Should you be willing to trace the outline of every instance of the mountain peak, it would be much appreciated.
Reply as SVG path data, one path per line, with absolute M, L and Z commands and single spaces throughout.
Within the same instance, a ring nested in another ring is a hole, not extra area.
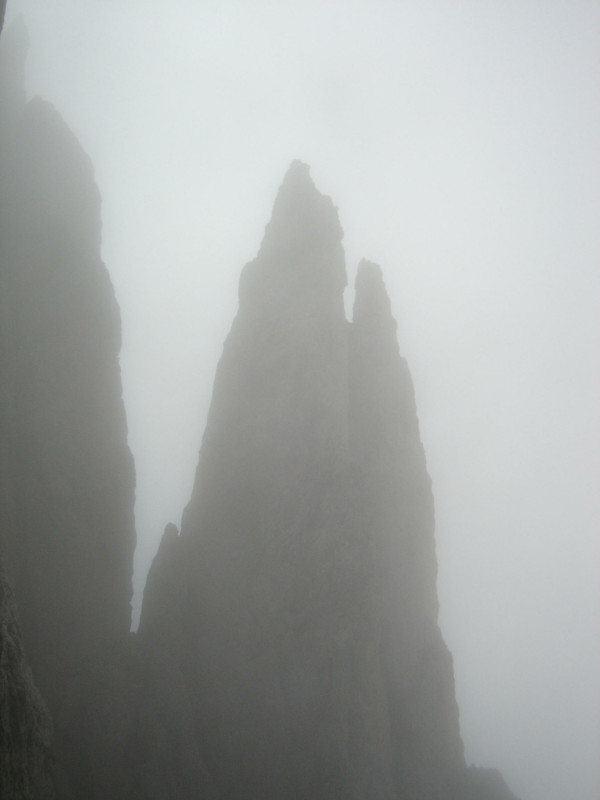
M 310 166 L 304 162 L 298 159 L 294 159 L 291 163 L 284 177 L 283 183 L 285 184 L 292 181 L 296 182 L 300 182 L 302 181 L 307 182 L 314 186 L 310 173 Z
M 364 329 L 375 330 L 389 329 L 395 337 L 396 323 L 392 315 L 391 306 L 383 278 L 382 269 L 376 264 L 364 259 L 359 263 L 355 285 L 355 297 L 353 317 L 354 323 Z
M 308 248 L 322 250 L 333 245 L 337 248 L 343 235 L 336 208 L 330 197 L 319 192 L 310 175 L 310 166 L 296 159 L 291 164 L 286 173 L 275 200 L 273 208 L 272 218 L 266 230 L 262 246 L 267 246 L 271 243 L 278 248 L 284 246 L 288 254 L 293 256 L 296 249 L 304 251 Z
M 291 163 L 275 198 L 271 219 L 267 225 L 257 258 L 246 265 L 240 284 L 240 304 L 255 303 L 258 295 L 274 299 L 279 306 L 285 297 L 292 305 L 298 302 L 307 307 L 301 300 L 316 293 L 328 298 L 337 297 L 340 303 L 346 280 L 344 251 L 341 242 L 343 235 L 336 208 L 330 197 L 319 192 L 311 178 L 309 165 L 297 160 Z

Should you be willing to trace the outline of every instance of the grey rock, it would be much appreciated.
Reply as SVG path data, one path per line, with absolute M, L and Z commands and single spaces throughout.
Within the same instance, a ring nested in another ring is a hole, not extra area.
M 91 800 L 228 800 L 277 798 L 412 800 L 513 800 L 497 772 L 465 768 L 450 656 L 438 629 L 433 501 L 408 369 L 399 352 L 394 321 L 379 268 L 366 262 L 359 267 L 353 323 L 345 321 L 342 294 L 346 281 L 341 229 L 334 204 L 315 189 L 306 165 L 294 161 L 283 182 L 257 258 L 243 268 L 239 309 L 220 362 L 192 495 L 180 533 L 168 525 L 147 580 L 139 636 L 129 634 L 135 473 L 128 448 L 118 360 L 120 323 L 114 292 L 100 256 L 100 201 L 89 160 L 54 108 L 38 99 L 26 104 L 22 85 L 25 33 L 18 25 L 0 53 L 0 546 L 15 590 L 23 643 L 9 584 L 0 573 L 1 669 L 2 796 Z M 49 709 L 54 723 L 56 764 Z
M 26 33 L 20 22 L 0 50 L 2 65 L 0 116 L 0 463 L 0 545 L 15 589 L 26 656 L 54 721 L 57 795 L 63 800 L 131 800 L 211 798 L 215 795 L 199 750 L 189 702 L 179 670 L 167 654 L 152 652 L 129 633 L 133 562 L 135 476 L 127 435 L 118 358 L 121 341 L 120 319 L 114 291 L 100 256 L 100 199 L 89 158 L 53 106 L 38 99 L 26 103 L 22 83 Z M 21 734 L 36 742 L 37 728 L 27 732 L 27 717 Z
M 52 748 L 53 735 L 50 714 L 34 682 L 31 670 L 25 659 L 12 590 L 0 562 L 0 795 L 3 800 L 55 800 L 54 754 Z
M 517 800 L 516 796 L 510 791 L 499 771 L 493 769 L 470 766 L 460 777 L 459 784 L 455 791 L 454 800 Z
M 206 749 L 209 767 L 222 797 L 353 796 L 353 753 L 348 737 L 346 690 L 337 680 L 342 663 L 353 663 L 355 616 L 347 604 L 364 602 L 357 573 L 363 544 L 352 520 L 353 469 L 348 456 L 347 328 L 342 299 L 345 276 L 340 226 L 333 204 L 316 190 L 304 165 L 293 163 L 281 188 L 257 258 L 245 267 L 240 282 L 240 308 L 220 361 L 191 503 L 185 513 L 181 536 L 158 554 L 172 578 L 161 580 L 157 563 L 146 588 L 140 635 L 175 654 L 186 675 Z M 171 607 L 171 612 L 157 615 L 159 607 Z
M 305 165 L 295 161 L 284 178 L 257 258 L 245 267 L 240 280 L 239 309 L 220 360 L 193 491 L 180 533 L 167 529 L 146 585 L 140 630 L 142 642 L 170 655 L 181 669 L 208 766 L 221 798 L 388 798 L 422 800 L 458 799 L 468 781 L 458 723 L 451 658 L 438 629 L 433 498 L 421 442 L 410 374 L 397 346 L 396 327 L 379 268 L 364 262 L 358 272 L 353 323 L 345 322 L 342 294 L 346 282 L 340 226 L 333 203 L 315 189 Z M 496 796 L 482 788 L 480 800 Z
M 397 796 L 434 798 L 446 796 L 456 774 L 464 768 L 463 749 L 459 731 L 458 709 L 454 696 L 452 660 L 437 626 L 436 560 L 435 556 L 433 496 L 420 437 L 412 384 L 406 361 L 400 356 L 395 325 L 379 266 L 363 261 L 357 273 L 354 317 L 350 332 L 351 449 L 365 481 L 365 510 L 368 529 L 374 541 L 373 549 L 377 576 L 372 590 L 377 592 L 380 605 L 378 617 L 381 628 L 381 665 L 389 706 L 390 733 L 394 767 L 394 785 Z
M 113 289 L 100 256 L 100 201 L 89 159 L 54 108 L 38 99 L 26 103 L 22 83 L 26 38 L 22 22 L 17 22 L 0 48 L 3 71 L 0 86 L 0 485 L 0 548 L 15 595 L 25 656 L 54 722 L 59 797 L 94 797 L 85 746 L 92 739 L 103 710 L 94 703 L 107 653 L 129 635 L 134 526 L 133 520 L 134 480 L 133 460 L 128 449 L 118 361 L 120 321 Z M 105 747 L 97 748 L 99 769 Z
M 0 222 L 0 251 L 2 262 L 3 329 L 10 380 L 6 388 L 6 416 L 3 433 L 5 459 L 11 463 L 6 501 L 12 522 L 2 530 L 8 569 L 13 578 L 27 652 L 45 697 L 52 707 L 82 662 L 94 659 L 109 639 L 129 632 L 134 526 L 133 516 L 134 482 L 133 460 L 128 448 L 119 372 L 120 324 L 114 293 L 100 255 L 100 217 L 99 198 L 88 159 L 53 107 L 35 99 L 24 108 L 9 149 L 10 163 L 3 173 L 3 213 Z M 51 651 L 60 652 L 60 659 L 48 660 Z

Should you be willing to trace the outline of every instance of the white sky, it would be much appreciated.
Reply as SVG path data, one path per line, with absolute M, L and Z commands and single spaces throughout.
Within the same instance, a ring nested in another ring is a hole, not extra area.
M 411 364 L 423 437 L 436 498 L 441 626 L 455 659 L 456 684 L 468 762 L 498 766 L 521 800 L 596 800 L 600 794 L 600 582 L 599 578 L 600 376 L 598 368 L 600 277 L 600 3 L 577 0 L 462 0 L 274 3 L 76 0 L 9 0 L 7 23 L 22 10 L 32 37 L 26 87 L 55 103 L 92 158 L 103 199 L 103 253 L 115 286 L 123 317 L 122 369 L 131 444 L 137 467 L 138 587 L 167 521 L 178 522 L 189 497 L 216 362 L 235 311 L 239 270 L 257 251 L 278 185 L 293 157 L 309 162 L 315 182 L 339 206 L 350 280 L 362 256 L 381 263 L 399 325 L 401 348 Z

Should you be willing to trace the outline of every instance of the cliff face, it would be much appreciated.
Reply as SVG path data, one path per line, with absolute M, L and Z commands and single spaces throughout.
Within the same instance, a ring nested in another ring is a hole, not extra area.
M 285 178 L 257 258 L 245 267 L 240 283 L 240 308 L 220 361 L 192 499 L 185 513 L 181 536 L 166 538 L 148 581 L 140 629 L 142 638 L 175 652 L 197 699 L 197 718 L 212 774 L 223 797 L 299 796 L 330 797 L 337 791 L 350 797 L 353 769 L 344 686 L 339 683 L 343 663 L 353 661 L 352 619 L 368 613 L 352 614 L 350 605 L 368 605 L 357 573 L 364 568 L 363 543 L 352 521 L 353 472 L 348 453 L 347 329 L 342 300 L 345 277 L 340 226 L 332 203 L 315 190 L 305 166 L 295 163 Z
M 6 800 L 51 800 L 55 797 L 52 743 L 52 724 L 49 712 L 36 686 L 24 653 L 19 623 L 11 585 L 7 577 L 0 556 L 0 796 Z M 0 401 L 0 417 L 2 428 L 6 426 L 6 410 L 4 402 L 8 396 L 9 376 L 9 360 L 5 337 L 6 330 L 0 314 Z M 0 530 L 7 530 L 10 520 L 4 490 L 0 488 Z M 5 486 L 10 472 L 10 464 L 4 452 L 0 457 L 0 487 Z M 0 0 L 0 33 L 3 27 L 5 8 L 5 0 Z M 2 61 L 0 52 L 0 76 L 4 74 Z M 2 128 L 0 110 L 0 142 Z
M 10 582 L 0 570 L 0 745 L 2 797 L 59 798 L 63 800 L 228 800 L 276 798 L 415 800 L 513 800 L 497 773 L 464 768 L 450 656 L 438 631 L 433 505 L 408 368 L 399 353 L 395 325 L 379 268 L 364 262 L 358 272 L 353 323 L 345 320 L 342 295 L 346 282 L 341 228 L 332 201 L 316 191 L 305 165 L 295 161 L 283 181 L 257 258 L 245 267 L 240 282 L 240 306 L 220 362 L 191 501 L 180 532 L 168 525 L 147 582 L 139 636 L 129 635 L 133 532 L 134 472 L 127 441 L 118 362 L 120 321 L 112 286 L 100 257 L 100 203 L 89 160 L 54 108 L 39 99 L 26 103 L 23 88 L 24 30 L 17 28 L 0 49 L 0 548 Z
M 60 672 L 65 663 L 89 656 L 116 632 L 127 633 L 130 625 L 131 570 L 134 542 L 133 513 L 134 480 L 133 463 L 127 444 L 118 362 L 120 335 L 118 311 L 109 277 L 99 257 L 100 235 L 99 199 L 88 159 L 53 108 L 37 99 L 27 104 L 14 129 L 14 138 L 8 144 L 8 166 L 3 169 L 3 211 L 0 226 L 4 328 L 11 385 L 7 387 L 6 453 L 11 463 L 10 497 L 12 524 L 5 537 L 8 566 L 14 580 L 28 653 L 35 668 L 53 647 L 61 653 L 61 664 L 52 665 Z M 42 679 L 44 693 L 50 696 L 57 678 Z
M 197 796 L 212 798 L 212 784 L 200 755 L 193 718 L 180 671 L 167 654 L 147 651 L 129 631 L 134 539 L 134 467 L 128 445 L 118 357 L 121 336 L 119 311 L 108 273 L 100 258 L 100 200 L 89 159 L 54 107 L 38 99 L 26 102 L 23 84 L 27 37 L 23 24 L 17 21 L 0 46 L 0 393 L 0 548 L 9 578 L 2 582 L 2 699 L 0 723 L 4 749 L 2 797 L 48 798 L 53 784 L 60 800 L 185 800 Z M 52 726 L 57 767 L 46 775 Z M 12 614 L 18 612 L 22 640 Z M 40 780 L 48 778 L 48 794 Z
M 0 562 L 0 674 L 2 678 L 0 684 L 0 796 L 5 800 L 51 800 L 55 797 L 54 788 L 54 770 L 52 746 L 52 725 L 49 712 L 35 684 L 24 654 L 12 591 Z
M 432 800 L 463 797 L 469 779 L 459 732 L 451 659 L 438 628 L 433 500 L 421 443 L 410 375 L 398 349 L 395 325 L 379 268 L 365 262 L 359 267 L 353 323 L 344 321 L 342 294 L 346 282 L 339 221 L 331 201 L 316 190 L 305 166 L 295 161 L 283 181 L 257 258 L 245 267 L 240 280 L 240 306 L 219 365 L 191 501 L 186 510 L 180 536 L 172 526 L 166 532 L 146 586 L 140 630 L 142 641 L 173 656 L 184 674 L 202 747 L 220 797 L 405 798 Z
M 400 796 L 445 797 L 462 769 L 463 759 L 451 659 L 437 625 L 436 559 L 435 555 L 433 498 L 420 437 L 411 378 L 405 361 L 400 355 L 396 337 L 396 328 L 379 266 L 362 261 L 357 274 L 353 324 L 350 331 L 351 446 L 365 485 L 364 499 L 367 527 L 373 537 L 376 579 L 373 591 L 379 591 L 380 608 L 378 616 L 382 631 L 380 667 L 387 692 L 392 747 L 394 754 L 394 785 Z
M 25 652 L 37 684 L 53 715 L 58 755 L 69 776 L 67 784 L 86 786 L 87 760 L 93 747 L 93 699 L 110 652 L 129 636 L 132 562 L 134 543 L 134 469 L 127 443 L 119 370 L 120 322 L 113 289 L 100 256 L 100 201 L 89 159 L 54 108 L 38 99 L 25 103 L 22 80 L 26 35 L 18 22 L 2 41 L 0 95 L 0 394 L 0 512 L 1 522 L 0 545 L 7 574 L 14 589 Z

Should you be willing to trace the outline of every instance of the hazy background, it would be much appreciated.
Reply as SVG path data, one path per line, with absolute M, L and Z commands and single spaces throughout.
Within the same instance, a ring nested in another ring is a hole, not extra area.
M 600 795 L 600 501 L 600 376 L 597 364 L 600 340 L 600 3 L 576 1 L 303 2 L 299 3 L 8 0 L 7 22 L 23 11 L 32 38 L 26 88 L 55 103 L 92 158 L 103 201 L 103 252 L 117 292 L 123 319 L 122 368 L 131 447 L 137 463 L 137 607 L 148 566 L 166 521 L 178 522 L 189 497 L 217 359 L 237 306 L 237 281 L 241 268 L 257 251 L 278 185 L 293 157 L 309 162 L 315 182 L 339 206 L 350 279 L 363 255 L 382 264 L 398 323 L 400 343 L 412 369 L 423 436 L 436 499 L 441 626 L 453 654 L 467 761 L 499 767 L 521 800 L 596 800 Z

